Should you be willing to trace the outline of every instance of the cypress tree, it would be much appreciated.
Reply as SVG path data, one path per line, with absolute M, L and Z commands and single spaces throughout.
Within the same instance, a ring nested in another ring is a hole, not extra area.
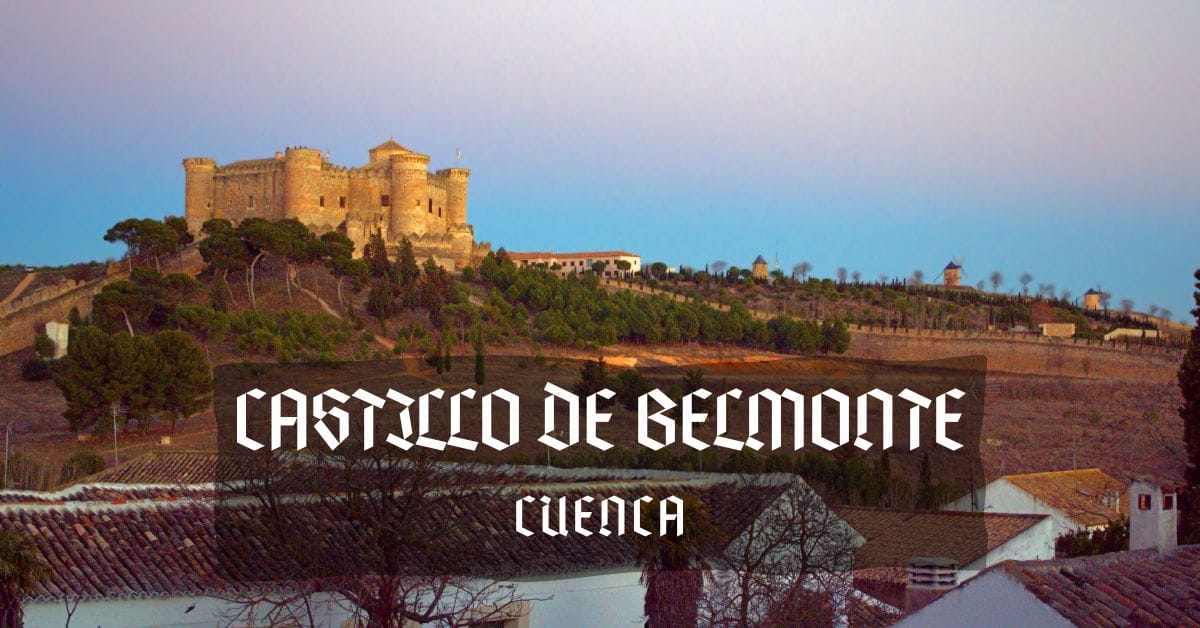
M 486 379 L 485 366 L 485 346 L 483 340 L 482 326 L 477 326 L 475 341 L 475 363 L 474 378 L 475 384 L 480 386 L 484 385 Z
M 1178 379 L 1184 403 L 1179 410 L 1184 426 L 1184 441 L 1186 450 L 1185 485 L 1181 501 L 1181 516 L 1180 543 L 1200 543 L 1200 326 L 1192 329 L 1188 348 L 1178 372 Z M 1191 312 L 1200 325 L 1200 270 L 1194 273 L 1196 290 L 1193 294 L 1196 306 Z

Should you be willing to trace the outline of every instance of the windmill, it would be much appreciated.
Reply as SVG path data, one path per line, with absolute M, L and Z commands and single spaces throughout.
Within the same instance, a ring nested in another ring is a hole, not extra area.
M 941 278 L 944 286 L 949 287 L 956 287 L 960 285 L 962 278 L 966 277 L 966 272 L 964 266 L 964 259 L 954 256 L 938 275 L 936 279 Z

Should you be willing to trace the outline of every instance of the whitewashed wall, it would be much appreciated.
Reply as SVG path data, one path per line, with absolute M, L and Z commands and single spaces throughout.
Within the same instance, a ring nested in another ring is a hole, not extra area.
M 560 577 L 555 580 L 516 581 L 519 597 L 550 599 L 532 602 L 530 625 L 534 627 L 583 625 L 601 628 L 642 626 L 644 587 L 639 583 L 639 571 L 623 571 Z M 71 619 L 71 626 L 142 628 L 164 626 L 225 626 L 239 609 L 223 600 L 205 597 L 171 597 L 127 600 L 118 599 L 80 603 Z M 36 602 L 26 604 L 26 625 L 33 627 L 64 626 L 67 619 L 66 607 L 60 602 Z M 317 604 L 319 626 L 339 626 L 351 616 L 336 604 L 326 601 Z
M 1054 522 L 1053 538 L 1079 530 L 1082 526 L 1070 518 L 1065 513 L 1046 504 L 1004 479 L 997 479 L 986 486 L 984 490 L 979 491 L 979 507 L 981 512 L 990 513 L 1039 514 L 1050 515 Z M 966 495 L 946 506 L 943 510 L 971 511 L 971 495 Z
M 1070 623 L 1002 571 L 992 571 L 973 579 L 969 583 L 948 592 L 930 604 L 901 620 L 897 626 L 910 627 L 959 627 L 968 626 L 975 628 L 1045 627 L 1049 628 L 1070 627 Z

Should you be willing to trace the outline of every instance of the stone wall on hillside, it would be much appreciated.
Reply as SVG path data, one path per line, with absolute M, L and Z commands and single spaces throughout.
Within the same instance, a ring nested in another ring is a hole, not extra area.
M 44 331 L 46 323 L 52 321 L 67 321 L 71 309 L 76 307 L 81 315 L 87 315 L 90 311 L 93 297 L 107 285 L 128 278 L 128 266 L 123 262 L 110 264 L 107 276 L 88 282 L 69 281 L 37 290 L 16 300 L 0 309 L 0 355 L 6 355 L 31 346 L 38 332 Z M 194 276 L 203 270 L 204 263 L 197 247 L 191 246 L 176 255 L 160 259 L 162 273 L 185 273 Z
M 1180 351 L 1154 347 L 1144 349 L 1076 344 L 1068 339 L 1019 340 L 990 336 L 953 336 L 945 334 L 902 334 L 856 331 L 852 329 L 852 341 L 846 356 L 857 358 L 918 361 L 972 355 L 987 355 L 989 371 L 998 372 L 1056 375 L 1092 378 L 1117 378 L 1155 381 L 1174 377 L 1182 355 Z

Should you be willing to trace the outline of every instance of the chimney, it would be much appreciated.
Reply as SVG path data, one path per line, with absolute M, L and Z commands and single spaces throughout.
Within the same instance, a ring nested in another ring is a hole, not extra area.
M 907 615 L 923 607 L 957 585 L 958 562 L 948 558 L 931 558 L 920 557 L 910 560 L 907 569 L 907 584 L 905 590 L 904 611 Z
M 1177 547 L 1178 508 L 1178 497 L 1175 491 L 1147 481 L 1136 481 L 1131 484 L 1129 491 L 1129 510 L 1130 550 L 1155 549 L 1160 552 L 1171 551 Z

